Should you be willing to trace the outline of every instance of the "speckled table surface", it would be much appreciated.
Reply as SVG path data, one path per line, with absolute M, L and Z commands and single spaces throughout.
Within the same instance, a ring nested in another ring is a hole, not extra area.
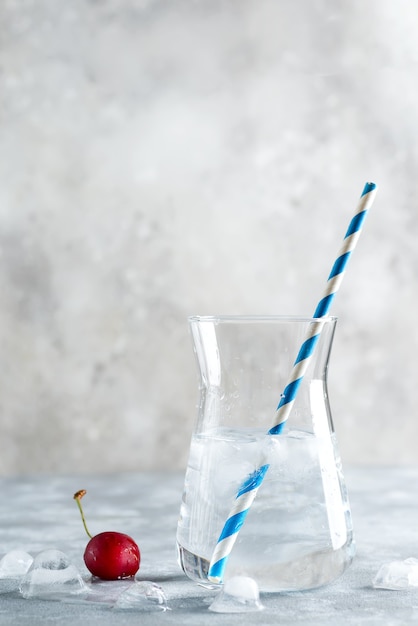
M 177 473 L 167 473 L 96 476 L 41 476 L 6 478 L 0 480 L 1 497 L 0 514 L 0 556 L 13 549 L 22 549 L 34 555 L 45 549 L 56 548 L 67 553 L 84 577 L 88 575 L 82 557 L 86 540 L 72 494 L 82 487 L 89 491 L 83 502 L 91 531 L 118 530 L 131 534 L 137 541 L 143 553 L 139 579 L 153 581 L 163 588 L 171 611 L 138 613 L 134 610 L 116 610 L 107 601 L 91 602 L 76 599 L 63 601 L 23 599 L 17 591 L 8 591 L 0 585 L 0 624 L 102 624 L 167 624 L 198 625 L 303 624 L 320 625 L 324 624 L 393 625 L 418 624 L 418 590 L 392 591 L 373 589 L 372 581 L 381 564 L 395 560 L 418 556 L 418 467 L 408 468 L 346 468 L 345 475 L 349 490 L 357 543 L 357 553 L 354 563 L 338 581 L 324 588 L 305 592 L 262 595 L 264 610 L 258 613 L 234 614 L 213 613 L 207 609 L 215 594 L 191 583 L 180 571 L 176 561 L 175 536 L 183 476 Z M 107 587 L 110 599 L 116 592 L 117 582 L 110 582 Z

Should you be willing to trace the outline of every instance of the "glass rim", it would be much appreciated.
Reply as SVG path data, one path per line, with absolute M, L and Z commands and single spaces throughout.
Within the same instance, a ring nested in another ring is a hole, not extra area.
M 264 322 L 289 322 L 310 323 L 317 322 L 330 323 L 338 321 L 338 317 L 330 315 L 317 318 L 308 316 L 296 315 L 262 315 L 257 314 L 241 315 L 225 315 L 192 315 L 187 317 L 189 323 L 206 322 L 215 323 Z

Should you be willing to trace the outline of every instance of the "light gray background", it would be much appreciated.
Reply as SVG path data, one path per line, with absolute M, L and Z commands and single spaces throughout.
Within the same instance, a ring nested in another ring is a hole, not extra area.
M 92 471 L 99 472 L 184 467 L 195 412 L 197 380 L 186 318 L 189 314 L 235 313 L 312 314 L 365 181 L 378 182 L 380 190 L 332 312 L 340 316 L 329 379 L 334 419 L 344 463 L 411 463 L 417 461 L 417 326 L 418 194 L 418 4 L 413 0 L 70 0 L 0 0 L 0 400 L 0 473 Z

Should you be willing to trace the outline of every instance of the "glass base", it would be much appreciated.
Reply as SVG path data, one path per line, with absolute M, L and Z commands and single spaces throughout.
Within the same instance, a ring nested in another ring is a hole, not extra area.
M 306 554 L 294 560 L 285 562 L 259 566 L 253 565 L 247 568 L 242 566 L 234 568 L 231 561 L 226 574 L 228 578 L 239 575 L 249 576 L 255 580 L 262 592 L 282 592 L 307 590 L 323 586 L 332 582 L 342 575 L 352 562 L 355 552 L 355 544 L 351 542 L 336 550 L 323 550 Z M 206 579 L 210 561 L 191 552 L 177 544 L 178 558 L 179 563 L 184 572 L 190 579 L 207 588 L 213 588 L 217 587 Z
M 208 588 L 215 588 L 219 586 L 208 581 L 207 576 L 210 564 L 208 560 L 192 553 L 177 543 L 177 547 L 178 563 L 188 578 Z

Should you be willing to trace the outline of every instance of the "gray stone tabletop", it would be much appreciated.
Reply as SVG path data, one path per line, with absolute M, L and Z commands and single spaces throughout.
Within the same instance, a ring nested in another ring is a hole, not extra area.
M 0 479 L 0 556 L 14 549 L 25 550 L 34 556 L 44 550 L 54 547 L 66 553 L 86 580 L 90 580 L 82 558 L 87 539 L 72 495 L 82 487 L 88 492 L 83 502 L 90 529 L 93 534 L 107 530 L 117 530 L 132 535 L 140 546 L 142 558 L 137 580 L 154 582 L 163 588 L 170 611 L 140 611 L 114 608 L 112 601 L 127 583 L 123 581 L 103 583 L 94 601 L 78 598 L 59 600 L 23 598 L 17 590 L 9 590 L 0 579 L 0 624 L 118 624 L 199 625 L 302 624 L 321 625 L 325 624 L 390 625 L 418 624 L 418 589 L 395 591 L 375 589 L 371 582 L 382 564 L 418 556 L 418 505 L 417 501 L 418 467 L 408 468 L 347 468 L 345 474 L 349 490 L 357 543 L 357 554 L 353 564 L 343 576 L 333 584 L 323 588 L 304 592 L 261 595 L 264 611 L 256 613 L 234 614 L 213 613 L 207 609 L 216 594 L 192 583 L 181 572 L 176 560 L 175 535 L 183 478 L 180 473 L 127 474 L 103 476 L 32 476 Z

